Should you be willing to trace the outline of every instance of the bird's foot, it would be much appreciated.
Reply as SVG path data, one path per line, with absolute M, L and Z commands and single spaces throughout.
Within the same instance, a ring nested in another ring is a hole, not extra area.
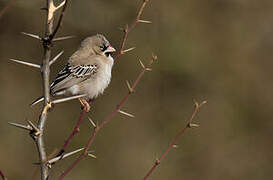
M 90 104 L 83 98 L 79 98 L 79 100 L 81 104 L 82 109 L 87 112 L 91 111 L 90 110 Z

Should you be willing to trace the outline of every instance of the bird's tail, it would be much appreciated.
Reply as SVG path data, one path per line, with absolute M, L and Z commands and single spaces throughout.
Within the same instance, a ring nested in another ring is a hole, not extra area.
M 33 106 L 44 100 L 44 97 L 42 96 L 38 98 L 31 103 L 30 106 Z

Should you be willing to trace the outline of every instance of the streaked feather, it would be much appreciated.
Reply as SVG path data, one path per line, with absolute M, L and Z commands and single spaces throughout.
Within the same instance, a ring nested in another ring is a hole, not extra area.
M 75 84 L 76 84 L 85 80 L 96 73 L 98 68 L 99 67 L 95 64 L 89 65 L 80 65 L 74 66 L 69 63 L 67 63 L 63 70 L 59 72 L 55 80 L 51 85 L 51 91 L 53 94 L 63 89 L 68 88 Z

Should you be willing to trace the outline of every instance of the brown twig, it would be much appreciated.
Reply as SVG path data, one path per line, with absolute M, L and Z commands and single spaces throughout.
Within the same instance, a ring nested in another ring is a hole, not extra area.
M 7 179 L 4 173 L 0 170 L 0 175 L 2 179 L 2 180 L 6 180 Z
M 133 85 L 128 88 L 128 91 L 117 106 L 116 107 L 104 120 L 104 121 L 95 128 L 92 135 L 90 137 L 86 146 L 84 150 L 78 158 L 63 172 L 58 179 L 58 180 L 62 180 L 72 169 L 72 168 L 76 166 L 82 158 L 86 156 L 90 147 L 94 141 L 95 138 L 97 134 L 113 117 L 115 115 L 119 112 L 123 104 L 125 103 L 129 96 L 134 90 L 139 81 L 143 76 L 147 69 L 151 67 L 152 63 L 158 58 L 156 56 L 152 56 L 152 60 L 150 61 L 146 67 L 142 68 L 142 70 L 137 77 L 134 82 Z
M 134 28 L 137 23 L 143 23 L 147 22 L 151 23 L 150 21 L 146 21 L 140 20 L 140 16 L 141 16 L 146 5 L 149 1 L 150 0 L 143 0 L 142 4 L 138 12 L 137 11 L 137 15 L 135 19 L 129 26 L 127 25 L 123 30 L 124 34 L 123 35 L 122 41 L 120 47 L 120 49 L 114 59 L 115 59 L 116 62 L 120 57 L 121 56 L 127 51 L 125 50 L 124 49 L 125 43 L 127 39 L 128 33 Z M 131 47 L 130 50 L 132 50 Z
M 120 56 L 124 54 L 124 53 L 134 49 L 135 48 L 130 48 L 127 50 L 123 50 L 125 45 L 126 40 L 129 32 L 135 27 L 136 23 L 138 23 L 140 20 L 141 22 L 140 17 L 144 9 L 144 8 L 149 0 L 143 0 L 143 2 L 137 14 L 136 18 L 131 25 L 124 30 L 124 34 L 122 39 L 120 48 L 117 55 L 115 57 L 115 61 L 120 58 Z M 65 151 L 67 147 L 71 141 L 71 140 L 78 131 L 77 130 L 80 126 L 81 125 L 83 116 L 87 113 L 84 112 L 84 110 L 82 110 L 79 118 L 74 129 L 67 139 L 66 138 L 65 142 L 60 151 L 57 155 L 57 156 L 61 156 Z M 63 14 L 62 12 L 61 16 Z M 65 9 L 65 4 L 64 7 Z M 58 25 L 60 24 L 59 22 Z
M 196 102 L 195 101 L 194 109 L 191 115 L 187 124 L 177 135 L 172 141 L 171 143 L 163 153 L 160 157 L 161 158 L 157 159 L 152 167 L 147 173 L 144 177 L 143 180 L 145 180 L 153 173 L 156 168 L 166 156 L 170 150 L 176 147 L 176 143 L 185 132 L 187 129 L 195 127 L 197 127 L 200 125 L 196 124 L 192 123 L 192 122 L 194 118 L 201 106 L 205 104 L 206 102 L 207 101 L 203 101 L 203 102 L 199 104 Z
M 52 43 L 51 41 L 59 28 L 57 26 L 53 32 L 53 25 L 54 15 L 55 11 L 61 7 L 61 4 L 57 7 L 54 6 L 54 4 L 53 0 L 47 0 L 47 19 L 45 32 L 45 36 L 42 40 L 44 49 L 44 53 L 43 55 L 41 69 L 43 84 L 44 105 L 38 122 L 38 127 L 40 134 L 35 137 L 37 137 L 35 140 L 37 148 L 39 153 L 41 170 L 41 179 L 43 180 L 47 180 L 49 176 L 49 168 L 46 163 L 47 162 L 47 158 L 45 148 L 43 137 L 43 133 L 45 125 L 47 118 L 48 111 L 51 107 L 50 94 L 50 85 L 49 83 L 50 67 L 51 49 Z M 66 0 L 64 4 L 65 6 L 66 4 Z M 63 12 L 65 8 L 64 6 L 63 10 Z M 60 21 L 63 19 L 59 18 L 62 19 L 58 21 Z M 55 34 L 52 33 L 55 32 Z

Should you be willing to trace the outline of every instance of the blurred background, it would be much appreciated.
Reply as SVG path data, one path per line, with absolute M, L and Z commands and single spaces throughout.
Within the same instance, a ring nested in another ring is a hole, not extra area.
M 186 124 L 193 108 L 193 102 L 207 100 L 208 104 L 202 107 L 194 121 L 201 124 L 200 128 L 188 130 L 178 142 L 178 148 L 172 150 L 152 175 L 150 179 L 164 180 L 169 179 L 179 180 L 181 179 L 194 180 L 198 179 L 211 180 L 247 179 L 252 180 L 273 178 L 273 130 L 272 114 L 273 102 L 272 68 L 273 64 L 273 2 L 265 0 L 248 1 L 244 0 L 176 0 L 172 1 L 150 0 L 141 18 L 154 22 L 150 24 L 139 24 L 129 35 L 125 48 L 138 47 L 124 56 L 114 65 L 112 82 L 103 95 L 96 100 L 89 115 L 95 121 L 101 122 L 113 109 L 127 91 L 125 80 L 133 81 L 141 70 L 137 59 L 148 62 L 154 52 L 159 60 L 154 63 L 152 72 L 146 74 L 138 85 L 135 92 L 125 104 L 122 109 L 136 115 L 133 119 L 119 114 L 99 132 L 91 149 L 98 159 L 87 158 L 81 161 L 66 178 L 67 180 L 78 179 L 82 180 L 93 179 L 136 180 L 142 178 L 176 135 Z M 41 106 L 30 108 L 28 104 L 42 93 L 40 72 L 35 69 L 11 62 L 7 59 L 14 58 L 40 64 L 43 50 L 40 41 L 21 35 L 22 31 L 40 35 L 44 34 L 46 13 L 39 9 L 45 6 L 45 0 L 13 0 L 0 0 L 0 11 L 9 6 L 6 12 L 0 16 L 0 100 L 0 168 L 9 179 L 39 179 L 39 168 L 31 163 L 39 161 L 34 142 L 25 131 L 9 126 L 8 122 L 26 123 L 26 119 L 37 122 Z M 69 1 L 63 24 L 57 36 L 76 35 L 74 39 L 54 43 L 53 57 L 63 49 L 65 54 L 52 66 L 52 80 L 85 36 L 101 33 L 105 35 L 114 47 L 119 48 L 122 36 L 120 28 L 132 22 L 141 3 L 141 0 L 118 0 L 114 1 L 100 0 L 84 0 L 80 1 Z M 73 101 L 55 106 L 49 116 L 45 131 L 46 150 L 49 155 L 59 149 L 73 128 L 79 116 L 80 110 L 79 102 Z M 73 139 L 67 151 L 72 151 L 85 145 L 93 129 L 86 117 L 79 132 Z M 54 165 L 51 171 L 51 179 L 57 179 L 58 175 L 78 156 L 76 155 Z

